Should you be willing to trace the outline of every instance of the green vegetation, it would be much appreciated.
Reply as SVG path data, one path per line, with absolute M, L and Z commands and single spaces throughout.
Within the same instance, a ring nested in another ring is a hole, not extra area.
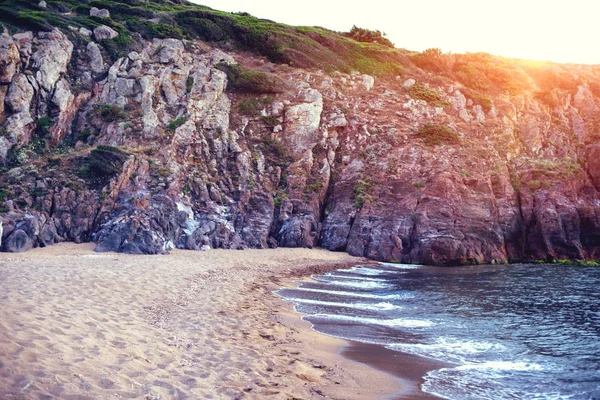
M 535 179 L 537 180 L 531 180 L 527 182 L 527 186 L 528 186 L 530 190 L 535 191 L 539 189 L 546 189 L 551 187 L 552 186 L 552 182 L 548 180 L 539 180 Z
M 59 26 L 65 33 L 72 35 L 69 26 L 92 29 L 102 24 L 108 25 L 119 33 L 119 37 L 100 43 L 113 60 L 137 48 L 140 36 L 147 39 L 172 37 L 186 39 L 197 39 L 253 52 L 277 63 L 285 63 L 299 67 L 324 69 L 329 71 L 336 70 L 347 72 L 356 69 L 363 73 L 396 73 L 398 65 L 409 63 L 405 51 L 395 49 L 382 32 L 353 27 L 349 33 L 342 34 L 318 27 L 294 27 L 258 18 L 246 13 L 231 13 L 214 10 L 207 7 L 178 0 L 93 0 L 88 3 L 75 0 L 49 0 L 47 9 L 40 10 L 36 1 L 16 0 L 11 2 L 5 1 L 0 3 L 0 22 L 13 32 L 26 30 L 47 31 Z M 110 18 L 89 17 L 90 7 L 107 8 L 111 14 Z
M 168 131 L 173 132 L 187 121 L 187 117 L 180 117 L 170 122 L 167 126 Z
M 259 116 L 261 112 L 265 107 L 266 105 L 270 104 L 269 99 L 272 103 L 272 99 L 267 97 L 268 98 L 248 98 L 244 99 L 239 103 L 238 107 L 238 111 L 242 114 L 248 116 L 255 117 Z
M 473 90 L 464 87 L 461 91 L 462 91 L 466 97 L 471 99 L 475 105 L 480 105 L 485 113 L 488 113 L 493 108 L 493 103 L 490 97 L 486 95 Z
M 86 142 L 91 135 L 90 130 L 87 128 L 85 128 L 77 134 L 77 140 L 79 140 L 85 142 Z
M 191 93 L 193 86 L 194 82 L 194 78 L 190 76 L 186 79 L 186 93 Z
M 113 176 L 121 172 L 124 163 L 130 155 L 122 150 L 112 146 L 100 145 L 90 152 L 89 158 L 85 164 L 79 169 L 77 174 L 82 178 L 104 178 Z
M 8 196 L 9 194 L 9 190 L 6 188 L 1 188 L 0 191 L 0 202 L 4 202 Z
M 585 267 L 600 267 L 600 262 L 593 260 L 582 260 L 577 262 L 577 265 Z
M 437 90 L 433 89 L 419 83 L 416 83 L 412 86 L 411 86 L 408 92 L 411 97 L 417 100 L 423 100 L 436 107 L 445 107 L 451 104 L 445 100 L 445 96 Z
M 113 39 L 105 39 L 98 41 L 106 51 L 109 56 L 113 61 L 125 56 L 132 51 L 139 49 L 135 42 L 128 34 L 124 33 L 123 35 L 120 35 Z
M 54 119 L 53 119 L 49 117 L 43 117 L 36 120 L 36 133 L 41 136 L 46 136 L 49 132 L 50 127 L 55 123 Z
M 276 194 L 273 199 L 274 201 L 274 205 L 276 209 L 279 208 L 282 202 L 283 201 L 288 199 L 288 195 L 285 191 L 281 190 L 277 190 Z
M 553 259 L 551 263 L 565 265 L 570 265 L 586 267 L 600 267 L 600 262 L 599 262 L 595 260 L 579 260 L 559 259 Z
M 280 124 L 279 118 L 275 116 L 271 115 L 267 116 L 262 116 L 261 118 L 262 120 L 267 126 L 272 127 L 276 126 Z
M 378 30 L 373 31 L 368 29 L 360 28 L 354 25 L 350 31 L 343 35 L 357 41 L 357 42 L 361 42 L 374 43 L 393 48 L 394 44 L 390 40 L 385 37 L 385 33 L 383 33 Z
M 228 89 L 232 91 L 262 93 L 273 93 L 282 92 L 285 84 L 275 75 L 259 71 L 246 71 L 241 66 L 234 64 L 220 63 L 216 65 L 216 67 L 227 74 L 228 80 Z
M 115 104 L 102 104 L 104 105 L 94 106 L 94 112 L 105 122 L 110 122 L 121 121 L 127 118 L 127 113 L 119 106 Z
M 417 133 L 417 136 L 423 139 L 426 145 L 432 146 L 437 145 L 442 145 L 447 144 L 451 145 L 460 143 L 460 138 L 456 132 L 448 126 L 432 123 L 426 123 L 420 127 Z
M 562 159 L 550 160 L 544 159 L 534 160 L 530 160 L 530 165 L 533 172 L 547 177 L 562 178 L 570 178 L 583 173 L 583 170 L 580 164 L 572 158 L 567 157 Z
M 353 190 L 354 198 L 354 204 L 356 209 L 361 209 L 366 201 L 372 202 L 373 198 L 370 193 L 373 188 L 373 184 L 369 180 L 365 179 L 366 180 L 361 179 L 356 182 Z
M 317 193 L 321 191 L 322 190 L 324 186 L 322 182 L 313 182 L 315 183 L 308 184 L 305 188 L 304 192 L 307 194 L 313 193 Z

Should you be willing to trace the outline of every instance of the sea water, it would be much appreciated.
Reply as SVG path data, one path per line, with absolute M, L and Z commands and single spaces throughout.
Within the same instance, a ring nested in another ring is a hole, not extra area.
M 329 272 L 298 283 L 298 288 L 280 289 L 277 294 L 295 303 L 295 308 L 320 332 L 346 339 L 381 345 L 391 350 L 443 361 L 448 367 L 428 372 L 423 378 L 422 391 L 444 398 L 461 400 L 510 399 L 600 399 L 600 268 L 553 265 L 523 265 L 444 268 L 383 263 Z

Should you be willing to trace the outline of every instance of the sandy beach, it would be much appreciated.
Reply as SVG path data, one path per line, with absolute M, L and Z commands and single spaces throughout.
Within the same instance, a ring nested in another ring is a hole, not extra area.
M 271 292 L 293 278 L 365 261 L 342 253 L 303 249 L 247 250 L 214 250 L 206 252 L 175 251 L 169 256 L 139 256 L 92 252 L 93 245 L 65 243 L 20 254 L 0 253 L 0 399 L 103 399 L 107 398 L 146 399 L 219 399 L 256 398 L 289 399 L 372 399 L 397 397 L 400 387 L 397 379 L 341 356 L 344 341 L 316 333 L 293 310 L 292 306 Z

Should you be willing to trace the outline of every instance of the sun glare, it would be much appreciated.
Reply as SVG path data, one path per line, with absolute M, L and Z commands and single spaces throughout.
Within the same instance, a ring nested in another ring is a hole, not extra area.
M 368 3 L 360 2 L 305 0 L 301 2 L 290 2 L 231 0 L 197 0 L 193 2 L 224 11 L 246 11 L 255 16 L 293 25 L 319 26 L 338 31 L 348 31 L 353 25 L 383 31 L 396 47 L 420 51 L 429 48 L 439 48 L 446 52 L 460 53 L 469 52 L 485 52 L 506 57 L 572 63 L 600 64 L 600 52 L 596 51 L 594 42 L 600 35 L 600 24 L 596 22 L 600 4 L 587 0 L 555 1 L 523 0 L 488 1 L 472 0 L 441 0 L 403 1 L 372 0 Z

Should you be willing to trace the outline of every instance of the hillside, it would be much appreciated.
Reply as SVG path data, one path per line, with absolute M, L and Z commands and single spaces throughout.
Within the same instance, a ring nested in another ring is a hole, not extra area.
M 97 242 L 97 251 L 158 254 L 175 247 L 196 250 L 212 248 L 320 247 L 381 260 L 445 265 L 536 260 L 592 260 L 599 257 L 600 151 L 597 132 L 600 119 L 600 67 L 511 60 L 486 54 L 444 54 L 434 49 L 418 53 L 369 42 L 357 42 L 348 36 L 321 28 L 287 26 L 242 13 L 230 14 L 180 1 L 83 1 L 0 1 L 0 21 L 7 29 L 0 38 L 0 216 L 3 223 L 2 251 L 21 251 L 62 241 Z

